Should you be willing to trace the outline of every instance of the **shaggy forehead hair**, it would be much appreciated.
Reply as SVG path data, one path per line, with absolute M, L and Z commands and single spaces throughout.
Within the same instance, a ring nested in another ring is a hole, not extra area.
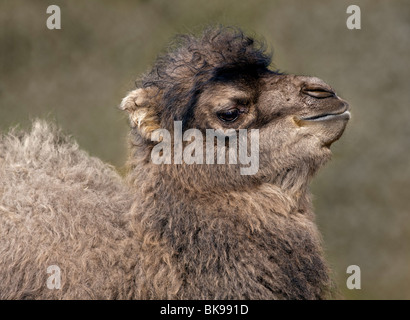
M 245 35 L 241 30 L 231 27 L 209 28 L 199 36 L 187 35 L 181 35 L 176 37 L 169 48 L 167 53 L 157 59 L 151 71 L 142 78 L 140 87 L 157 87 L 161 92 L 160 106 L 157 112 L 162 114 L 164 121 L 182 120 L 185 124 L 190 118 L 199 95 L 208 84 L 219 81 L 231 81 L 236 80 L 249 82 L 250 79 L 257 79 L 260 74 L 266 71 L 271 62 L 271 54 L 266 52 L 266 47 L 264 43 Z

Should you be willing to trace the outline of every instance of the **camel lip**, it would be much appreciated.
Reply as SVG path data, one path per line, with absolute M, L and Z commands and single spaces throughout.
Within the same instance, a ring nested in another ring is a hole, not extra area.
M 301 120 L 306 121 L 320 121 L 339 120 L 349 120 L 351 116 L 350 112 L 346 109 L 341 112 L 337 113 L 326 113 L 318 115 L 307 117 L 301 118 Z

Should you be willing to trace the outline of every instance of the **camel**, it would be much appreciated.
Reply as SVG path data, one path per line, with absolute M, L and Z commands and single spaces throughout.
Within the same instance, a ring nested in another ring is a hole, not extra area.
M 152 69 L 141 77 L 136 88 L 127 94 L 119 106 L 130 116 L 130 153 L 126 178 L 121 177 L 112 166 L 90 156 L 52 124 L 37 120 L 29 133 L 13 131 L 0 137 L 0 299 L 328 299 L 333 287 L 312 208 L 309 184 L 315 174 L 331 157 L 330 146 L 340 138 L 350 118 L 348 103 L 339 97 L 331 87 L 316 77 L 289 75 L 270 69 L 271 57 L 262 43 L 246 35 L 239 28 L 213 27 L 196 36 L 184 35 L 176 38 L 167 52 L 156 60 Z M 257 169 L 244 174 L 245 163 L 228 161 L 233 149 L 227 145 L 235 135 L 246 151 L 244 155 L 257 160 Z M 202 149 L 209 159 L 216 157 L 227 161 L 201 162 L 195 157 Z M 226 135 L 201 140 L 211 128 Z M 152 154 L 162 142 L 164 147 L 157 153 L 160 159 L 154 163 Z M 173 140 L 166 139 L 177 134 L 176 127 L 186 139 Z M 176 157 L 178 153 L 194 159 L 188 163 Z M 51 265 L 58 273 L 47 273 Z M 217 149 L 217 142 L 226 147 Z M 195 148 L 187 149 L 195 141 Z M 171 161 L 164 161 L 166 154 Z

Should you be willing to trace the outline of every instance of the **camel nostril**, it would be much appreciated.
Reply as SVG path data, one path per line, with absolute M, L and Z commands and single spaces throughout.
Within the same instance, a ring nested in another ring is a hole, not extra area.
M 320 86 L 303 86 L 301 92 L 312 97 L 319 99 L 334 97 L 336 96 L 335 91 L 334 93 L 331 89 Z

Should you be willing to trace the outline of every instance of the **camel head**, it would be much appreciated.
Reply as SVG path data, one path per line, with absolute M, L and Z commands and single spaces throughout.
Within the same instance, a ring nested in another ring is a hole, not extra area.
M 266 52 L 264 45 L 236 29 L 228 28 L 217 28 L 205 31 L 200 37 L 184 36 L 177 39 L 168 53 L 158 59 L 151 71 L 142 78 L 141 85 L 123 100 L 121 108 L 129 112 L 134 137 L 139 141 L 138 145 L 146 150 L 159 152 L 164 164 L 158 164 L 159 172 L 165 172 L 176 181 L 182 181 L 183 185 L 197 189 L 199 184 L 204 188 L 216 190 L 221 187 L 225 190 L 243 188 L 263 183 L 270 183 L 285 189 L 299 189 L 330 156 L 330 147 L 342 134 L 350 117 L 348 104 L 338 96 L 330 86 L 318 78 L 286 74 L 270 69 L 271 57 Z M 236 145 L 236 164 L 230 153 L 229 143 Z M 171 144 L 171 149 L 158 150 L 158 145 L 165 142 Z M 226 147 L 219 156 L 222 163 L 218 163 L 218 139 L 221 146 Z M 169 136 L 157 132 L 164 129 L 169 132 Z M 216 133 L 212 138 L 209 133 L 211 129 Z M 168 163 L 163 156 L 170 156 Z M 186 162 L 185 155 L 191 160 Z

